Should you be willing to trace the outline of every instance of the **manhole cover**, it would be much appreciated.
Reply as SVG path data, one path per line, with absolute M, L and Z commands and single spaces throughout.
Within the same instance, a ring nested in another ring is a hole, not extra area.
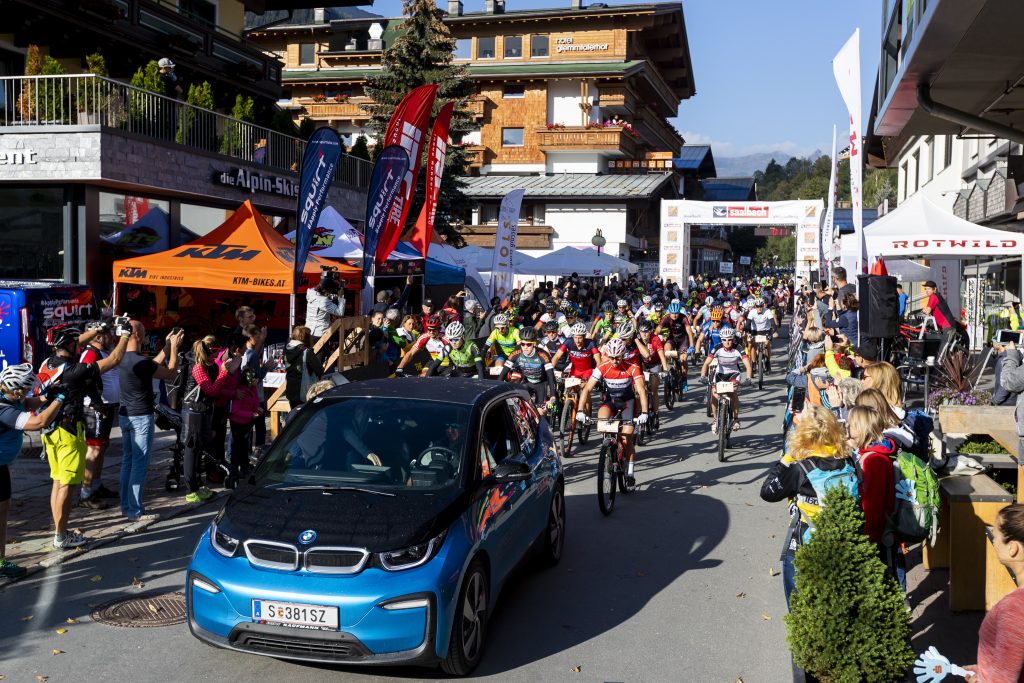
M 184 623 L 186 618 L 186 604 L 184 594 L 175 592 L 161 593 L 156 592 L 116 600 L 103 604 L 92 612 L 91 617 L 95 622 L 118 627 L 137 628 L 159 627 Z

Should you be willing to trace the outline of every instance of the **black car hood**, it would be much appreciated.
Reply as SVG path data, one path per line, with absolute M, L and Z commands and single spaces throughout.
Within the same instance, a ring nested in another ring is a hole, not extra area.
M 455 488 L 439 492 L 397 492 L 394 496 L 346 490 L 324 492 L 317 490 L 285 491 L 268 488 L 247 487 L 236 491 L 226 506 L 220 526 L 228 534 L 241 540 L 260 539 L 298 545 L 298 537 L 304 530 L 316 531 L 316 542 L 310 546 L 341 546 L 365 548 L 371 552 L 397 550 L 428 541 L 447 528 L 465 507 L 467 495 Z

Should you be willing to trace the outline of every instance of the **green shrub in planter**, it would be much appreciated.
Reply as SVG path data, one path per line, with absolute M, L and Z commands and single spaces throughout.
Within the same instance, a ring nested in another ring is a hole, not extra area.
M 786 616 L 787 640 L 795 662 L 806 671 L 829 683 L 847 683 L 901 681 L 913 663 L 914 655 L 910 647 L 910 621 L 899 585 L 888 576 L 875 546 L 862 532 L 864 520 L 859 504 L 845 489 L 837 487 L 826 494 L 812 539 L 795 555 L 796 591 L 791 600 L 791 613 Z

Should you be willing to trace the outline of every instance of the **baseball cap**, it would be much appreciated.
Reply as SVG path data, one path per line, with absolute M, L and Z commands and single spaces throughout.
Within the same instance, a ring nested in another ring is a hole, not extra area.
M 933 289 L 937 289 L 937 285 L 936 285 L 935 281 L 930 280 L 923 282 L 923 287 L 928 287 Z

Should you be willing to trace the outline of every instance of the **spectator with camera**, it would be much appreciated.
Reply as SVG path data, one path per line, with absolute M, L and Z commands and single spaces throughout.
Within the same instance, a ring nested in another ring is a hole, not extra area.
M 88 540 L 78 531 L 68 531 L 68 522 L 72 503 L 77 497 L 77 490 L 84 480 L 86 453 L 84 414 L 84 398 L 89 395 L 96 399 L 101 395 L 102 374 L 110 371 L 120 364 L 127 349 L 132 330 L 129 320 L 125 316 L 114 319 L 114 335 L 119 338 L 118 343 L 107 357 L 94 362 L 80 362 L 80 345 L 89 343 L 98 335 L 98 330 L 82 331 L 70 325 L 59 325 L 50 329 L 47 336 L 48 342 L 53 349 L 53 355 L 43 363 L 40 374 L 45 376 L 43 389 L 49 397 L 64 396 L 58 417 L 42 437 L 50 467 L 50 476 L 53 481 L 50 501 L 55 530 L 53 547 L 61 550 L 83 546 Z
M 340 273 L 336 267 L 322 266 L 321 279 L 317 287 L 308 289 L 306 295 L 307 303 L 305 323 L 311 332 L 314 342 L 324 335 L 332 323 L 333 318 L 340 317 L 344 314 L 345 306 L 345 300 L 341 290 L 342 283 Z
M 84 414 L 86 430 L 86 468 L 77 506 L 89 509 L 105 509 L 110 506 L 105 500 L 118 498 L 118 494 L 104 486 L 101 478 L 104 456 L 109 444 L 110 431 L 117 420 L 120 399 L 119 373 L 110 372 L 102 374 L 102 388 L 99 400 L 87 395 L 84 402 Z M 80 362 L 93 363 L 108 356 L 117 340 L 110 325 L 107 321 L 93 321 L 86 325 L 86 332 L 97 331 L 96 336 L 83 347 Z

